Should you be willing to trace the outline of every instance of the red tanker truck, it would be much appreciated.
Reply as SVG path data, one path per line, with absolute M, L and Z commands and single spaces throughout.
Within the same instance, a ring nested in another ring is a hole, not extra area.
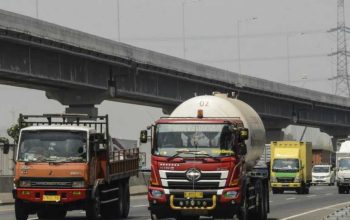
M 148 128 L 151 130 L 151 173 L 148 193 L 149 207 L 152 220 L 168 217 L 173 217 L 180 220 L 189 219 L 197 219 L 201 216 L 211 216 L 215 218 L 231 218 L 236 215 L 242 220 L 251 219 L 265 220 L 269 211 L 268 172 L 266 165 L 257 167 L 256 163 L 262 154 L 265 144 L 265 131 L 262 121 L 254 109 L 245 103 L 235 98 L 230 98 L 227 94 L 215 93 L 212 95 L 198 96 L 185 101 L 174 110 L 169 117 L 161 118 Z M 148 135 L 146 129 L 140 133 L 140 142 L 146 142 Z

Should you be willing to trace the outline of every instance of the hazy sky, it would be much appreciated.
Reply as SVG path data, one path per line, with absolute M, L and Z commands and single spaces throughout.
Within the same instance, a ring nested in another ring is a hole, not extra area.
M 120 0 L 119 9 L 120 33 L 121 41 L 129 44 L 183 58 L 183 28 L 185 31 L 186 59 L 200 62 L 236 72 L 238 72 L 237 24 L 239 24 L 241 67 L 241 73 L 270 80 L 287 83 L 288 75 L 287 49 L 289 45 L 289 72 L 291 84 L 330 93 L 334 92 L 334 85 L 327 79 L 335 75 L 336 65 L 336 59 L 328 56 L 336 47 L 336 35 L 325 32 L 336 25 L 336 0 L 192 0 Z M 0 0 L 0 8 L 6 10 L 34 17 L 54 23 L 118 41 L 117 17 L 117 0 L 38 0 L 38 12 L 36 8 L 36 0 Z M 44 92 L 10 87 L 0 86 L 1 116 L 0 135 L 19 112 L 31 113 L 52 112 L 63 112 L 64 108 L 57 102 L 46 99 Z M 158 109 L 108 102 L 101 104 L 100 113 L 109 113 L 113 122 L 112 132 L 117 136 L 124 138 L 137 138 L 139 130 L 161 115 L 161 111 Z M 185 27 L 182 26 L 183 4 L 184 8 Z M 350 24 L 350 11 L 349 9 L 346 23 Z

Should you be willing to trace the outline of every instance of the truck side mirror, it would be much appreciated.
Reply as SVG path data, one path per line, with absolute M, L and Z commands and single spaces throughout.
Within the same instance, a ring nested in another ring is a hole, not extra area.
M 238 150 L 237 154 L 240 155 L 246 155 L 247 153 L 247 147 L 245 143 L 241 143 L 239 144 L 238 145 Z
M 3 148 L 3 154 L 8 154 L 9 152 L 10 144 L 8 143 L 4 143 Z
M 147 130 L 142 130 L 140 133 L 140 142 L 143 143 L 147 143 L 148 137 Z
M 241 128 L 239 131 L 239 135 L 241 140 L 247 140 L 249 137 L 249 130 L 246 128 Z

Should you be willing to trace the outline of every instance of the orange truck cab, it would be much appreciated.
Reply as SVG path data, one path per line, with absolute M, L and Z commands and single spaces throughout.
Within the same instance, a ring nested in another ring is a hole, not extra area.
M 63 219 L 69 210 L 86 210 L 87 219 L 97 219 L 100 215 L 105 218 L 118 217 L 127 217 L 130 205 L 129 178 L 138 172 L 138 149 L 116 150 L 108 133 L 108 116 L 91 117 L 86 115 L 47 115 L 31 116 L 20 115 L 19 124 L 21 129 L 16 154 L 16 163 L 13 194 L 15 201 L 15 212 L 17 220 L 26 220 L 29 214 L 37 214 L 40 219 Z

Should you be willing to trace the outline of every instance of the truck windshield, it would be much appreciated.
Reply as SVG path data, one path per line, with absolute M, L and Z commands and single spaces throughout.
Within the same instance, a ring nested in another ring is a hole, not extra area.
M 297 159 L 276 159 L 273 161 L 273 165 L 272 170 L 275 172 L 297 172 L 299 169 L 299 160 Z
M 339 162 L 339 169 L 342 170 L 350 170 L 350 159 L 340 159 Z
M 171 157 L 175 156 L 188 157 L 193 157 L 197 156 L 200 157 L 205 156 L 209 157 L 230 156 L 234 155 L 232 148 L 234 141 L 234 135 L 230 132 L 228 124 L 159 124 L 156 128 L 156 138 L 155 147 L 153 153 L 156 155 Z
M 23 131 L 19 142 L 19 146 L 18 161 L 31 162 L 86 162 L 87 158 L 86 152 L 87 152 L 86 146 L 87 134 L 85 131 L 72 131 L 54 130 L 50 131 L 46 130 L 37 130 L 35 131 Z
M 317 173 L 328 173 L 329 171 L 329 167 L 319 167 L 315 166 L 315 168 L 314 166 L 312 172 Z

